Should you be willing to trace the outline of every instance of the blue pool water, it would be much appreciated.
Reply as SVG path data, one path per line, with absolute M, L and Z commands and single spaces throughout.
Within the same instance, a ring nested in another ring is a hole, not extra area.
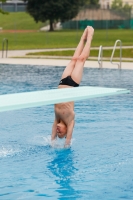
M 89 68 L 85 68 L 83 78 L 81 85 L 101 86 L 126 88 L 131 90 L 130 94 L 93 99 L 75 102 L 76 121 L 71 148 L 67 149 L 62 148 L 63 141 L 58 140 L 58 147 L 52 149 L 49 144 L 50 142 L 51 127 L 54 119 L 53 105 L 0 113 L 0 200 L 18 200 L 22 199 L 26 200 L 55 199 L 62 199 L 105 200 L 133 199 L 133 107 L 133 71 L 127 70 L 93 69 Z M 32 66 L 0 65 L 0 94 L 50 89 L 58 87 L 57 86 L 64 67 Z

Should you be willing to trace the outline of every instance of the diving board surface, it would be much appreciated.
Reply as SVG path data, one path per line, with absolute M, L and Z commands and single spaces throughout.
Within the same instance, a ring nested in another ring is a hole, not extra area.
M 117 95 L 127 93 L 131 92 L 130 91 L 126 89 L 113 88 L 95 87 L 84 86 L 80 86 L 80 87 L 73 88 L 53 89 L 41 91 L 35 91 L 31 92 L 19 93 L 10 94 L 0 95 L 0 112 L 8 111 L 12 110 L 16 110 L 24 108 L 36 107 L 53 104 L 65 102 L 74 101 L 92 98 L 108 96 L 113 95 Z

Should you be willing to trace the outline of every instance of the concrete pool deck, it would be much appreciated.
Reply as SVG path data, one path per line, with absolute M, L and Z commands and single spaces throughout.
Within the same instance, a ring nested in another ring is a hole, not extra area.
M 38 57 L 33 56 L 27 57 L 26 54 L 30 52 L 37 52 L 44 51 L 44 49 L 36 49 L 32 50 L 18 50 L 8 51 L 8 58 L 1 58 L 0 60 L 0 64 L 8 64 L 25 65 L 38 65 L 55 66 L 65 66 L 69 63 L 70 57 L 49 56 L 42 56 L 44 57 L 38 56 Z M 99 68 L 99 65 L 96 57 L 90 57 L 90 60 L 87 60 L 85 63 L 85 67 L 95 68 Z M 130 59 L 124 59 L 124 62 L 122 62 L 122 66 L 121 69 L 133 69 L 133 60 L 132 58 Z M 103 66 L 102 68 L 118 69 L 118 65 L 114 65 L 110 63 L 109 58 L 107 61 L 103 61 Z M 45 51 L 52 51 L 57 50 L 55 49 L 45 49 Z M 57 49 L 59 50 L 66 50 L 66 49 Z M 0 50 L 0 56 L 2 52 Z M 117 62 L 119 63 L 119 57 Z M 4 55 L 5 57 L 5 52 Z M 14 58 L 15 57 L 17 58 Z M 94 60 L 96 61 L 93 61 Z
M 52 58 L 48 59 L 44 58 L 43 59 L 39 58 L 40 59 L 32 58 L 5 58 L 0 60 L 0 64 L 8 64 L 25 65 L 38 65 L 55 66 L 66 66 L 69 62 L 69 60 L 67 59 L 50 59 Z M 87 60 L 85 63 L 85 67 L 94 68 L 99 68 L 99 65 L 97 61 L 92 61 Z M 116 65 L 112 65 L 109 61 L 105 61 L 104 60 L 103 65 L 102 69 L 103 68 L 118 69 L 118 66 Z M 132 69 L 133 71 L 133 62 L 122 62 L 122 66 L 121 69 L 127 69 L 131 70 Z

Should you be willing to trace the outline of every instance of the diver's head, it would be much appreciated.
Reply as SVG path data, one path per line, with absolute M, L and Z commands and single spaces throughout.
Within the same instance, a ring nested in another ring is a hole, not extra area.
M 64 138 L 66 136 L 67 132 L 67 128 L 66 124 L 62 121 L 61 122 L 57 124 L 57 134 L 59 138 Z

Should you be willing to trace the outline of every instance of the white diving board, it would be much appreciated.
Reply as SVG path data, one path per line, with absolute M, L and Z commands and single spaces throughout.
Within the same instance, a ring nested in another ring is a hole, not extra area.
M 113 88 L 95 87 L 84 86 L 80 86 L 80 87 L 73 88 L 53 89 L 41 91 L 28 92 L 22 93 L 18 93 L 10 94 L 0 95 L 0 112 L 8 111 L 12 110 L 16 110 L 24 108 L 36 107 L 53 104 L 65 102 L 81 100 L 92 98 L 102 97 L 106 96 L 123 94 L 126 93 L 130 93 L 130 91 L 126 89 Z

